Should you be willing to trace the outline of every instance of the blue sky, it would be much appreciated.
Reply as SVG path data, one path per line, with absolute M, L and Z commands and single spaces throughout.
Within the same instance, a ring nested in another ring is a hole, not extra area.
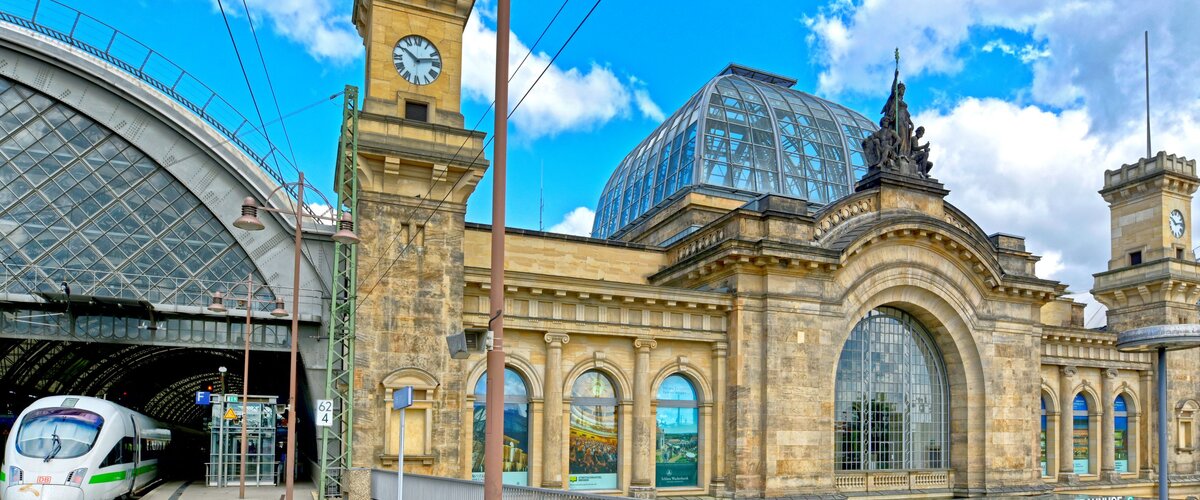
M 545 228 L 576 233 L 590 229 L 588 215 L 610 173 L 625 154 L 730 61 L 796 78 L 798 88 L 844 104 L 873 119 L 889 88 L 893 48 L 900 47 L 909 104 L 933 145 L 934 174 L 952 191 L 948 199 L 974 217 L 985 231 L 1025 235 L 1031 250 L 1043 257 L 1038 274 L 1069 283 L 1074 291 L 1084 292 L 1091 287 L 1091 274 L 1105 270 L 1109 244 L 1107 208 L 1097 194 L 1104 171 L 1144 156 L 1141 31 L 1150 29 L 1156 149 L 1192 156 L 1200 151 L 1200 53 L 1199 12 L 1184 1 L 1140 5 L 1112 1 L 1068 2 L 957 0 L 796 2 L 661 1 L 603 0 L 514 118 L 509 156 L 509 226 L 537 229 L 539 174 L 544 164 Z M 349 23 L 350 0 L 248 0 L 280 103 L 285 113 L 324 99 L 347 84 L 362 85 L 363 47 Z M 139 39 L 176 62 L 250 114 L 254 111 L 215 0 L 112 1 L 62 0 Z M 330 187 L 339 113 L 338 98 L 286 120 L 300 166 L 320 185 Z M 494 0 L 480 1 L 465 33 L 464 114 L 468 125 L 478 121 L 489 104 Z M 592 6 L 593 0 L 571 0 L 516 80 L 513 103 Z M 268 120 L 276 116 L 239 0 L 225 3 L 260 105 Z M 561 2 L 517 1 L 513 9 L 514 59 L 536 38 Z M 489 222 L 490 174 L 468 204 L 468 221 Z M 479 129 L 490 132 L 492 118 L 487 115 Z M 273 138 L 282 144 L 282 129 L 272 126 Z

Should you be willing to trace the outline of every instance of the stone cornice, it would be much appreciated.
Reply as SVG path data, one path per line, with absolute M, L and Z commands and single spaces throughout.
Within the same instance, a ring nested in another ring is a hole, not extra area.
M 1200 263 L 1176 259 L 1161 259 L 1137 265 L 1096 274 L 1093 288 L 1091 292 L 1099 302 L 1111 309 L 1162 302 L 1175 302 L 1188 307 L 1200 300 Z
M 659 309 L 677 309 L 683 312 L 717 311 L 722 313 L 730 309 L 733 300 L 729 294 L 650 285 L 644 285 L 514 272 L 508 271 L 506 275 L 506 292 L 510 294 L 518 293 L 541 297 L 545 300 L 563 300 L 586 301 L 593 300 L 602 303 L 634 305 Z M 466 267 L 464 273 L 465 284 L 467 288 L 476 287 L 486 292 L 490 289 L 490 274 L 487 268 Z
M 1078 366 L 1113 368 L 1138 371 L 1151 369 L 1150 355 L 1145 353 L 1132 353 L 1117 351 L 1116 346 L 1117 336 L 1109 332 L 1067 327 L 1060 327 L 1045 325 L 1042 332 L 1041 343 L 1042 364 L 1067 365 L 1063 367 Z

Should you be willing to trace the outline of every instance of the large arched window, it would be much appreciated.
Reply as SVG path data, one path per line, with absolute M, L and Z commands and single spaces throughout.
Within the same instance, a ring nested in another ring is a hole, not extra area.
M 1090 453 L 1088 404 L 1083 394 L 1081 393 L 1076 395 L 1073 401 L 1072 419 L 1073 461 L 1075 474 L 1090 474 L 1090 469 L 1089 457 Z
M 660 386 L 657 395 L 656 484 L 657 488 L 698 486 L 699 429 L 696 391 L 690 381 L 677 373 L 666 378 Z
M 517 485 L 529 485 L 528 461 L 530 447 L 529 436 L 529 420 L 528 413 L 529 403 L 527 386 L 522 376 L 510 368 L 505 367 L 504 383 L 503 454 L 503 483 Z M 474 393 L 475 397 L 473 420 L 472 479 L 482 481 L 484 477 L 484 462 L 487 376 L 485 372 L 477 382 Z
M 948 390 L 942 358 L 928 333 L 913 317 L 897 309 L 884 307 L 872 311 L 855 326 L 844 346 L 838 365 L 836 383 L 836 446 L 835 455 L 836 469 L 841 471 L 860 470 L 934 469 L 948 467 Z
M 570 489 L 613 490 L 618 489 L 618 452 L 617 395 L 611 380 L 601 372 L 593 370 L 583 373 L 574 382 L 571 394 L 571 402 L 569 451 Z
M 1127 403 L 1123 395 L 1118 395 L 1114 403 L 1114 445 L 1115 471 L 1119 473 L 1124 473 L 1129 472 L 1129 456 L 1130 428 L 1128 422 L 1128 414 Z

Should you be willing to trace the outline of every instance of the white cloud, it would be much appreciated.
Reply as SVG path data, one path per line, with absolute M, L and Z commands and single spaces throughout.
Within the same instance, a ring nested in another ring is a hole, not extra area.
M 533 139 L 570 130 L 590 130 L 615 118 L 628 116 L 635 105 L 641 116 L 656 120 L 664 118 L 662 112 L 636 78 L 630 78 L 630 85 L 624 84 L 609 67 L 594 63 L 584 69 L 550 65 L 551 55 L 540 50 L 530 56 L 510 83 L 509 100 L 511 110 L 545 69 L 545 74 L 512 117 L 512 125 L 524 138 Z M 494 97 L 495 57 L 495 30 L 483 23 L 477 8 L 469 18 L 463 37 L 464 61 L 462 87 L 467 98 L 490 104 Z M 514 71 L 530 49 L 513 33 L 510 37 L 510 71 Z
M 1037 60 L 1049 57 L 1051 54 L 1050 50 L 1046 48 L 1038 48 L 1031 44 L 1027 44 L 1018 49 L 1018 48 L 999 39 L 995 39 L 986 43 L 981 49 L 982 52 L 988 52 L 999 51 L 1005 54 L 1018 57 L 1022 62 L 1027 64 Z
M 354 60 L 364 53 L 363 43 L 352 23 L 351 18 L 345 5 L 335 5 L 332 0 L 245 0 L 255 22 L 255 29 L 261 29 L 263 17 L 270 19 L 272 28 L 276 34 L 302 45 L 311 57 L 340 64 Z M 222 2 L 226 13 L 237 16 L 244 15 L 242 3 L 236 0 L 210 0 L 214 10 L 219 10 L 218 1 Z
M 580 206 L 565 214 L 562 220 L 548 229 L 549 232 L 567 234 L 579 236 L 590 236 L 595 216 L 595 212 L 589 208 L 584 206 Z

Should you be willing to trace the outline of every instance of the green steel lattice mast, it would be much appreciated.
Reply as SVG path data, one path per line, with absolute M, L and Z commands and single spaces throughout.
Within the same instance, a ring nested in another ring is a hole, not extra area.
M 333 400 L 333 426 L 322 428 L 320 447 L 321 465 L 318 489 L 324 498 L 340 498 L 347 489 L 346 474 L 351 464 L 352 440 L 355 322 L 354 312 L 356 303 L 356 246 L 336 243 L 334 253 L 334 272 L 330 316 L 328 324 L 328 349 L 326 379 L 326 398 Z M 338 148 L 335 185 L 337 193 L 337 217 L 349 212 L 358 228 L 357 207 L 358 185 L 357 168 L 357 134 L 358 130 L 357 87 L 346 85 L 344 93 L 343 116 Z

